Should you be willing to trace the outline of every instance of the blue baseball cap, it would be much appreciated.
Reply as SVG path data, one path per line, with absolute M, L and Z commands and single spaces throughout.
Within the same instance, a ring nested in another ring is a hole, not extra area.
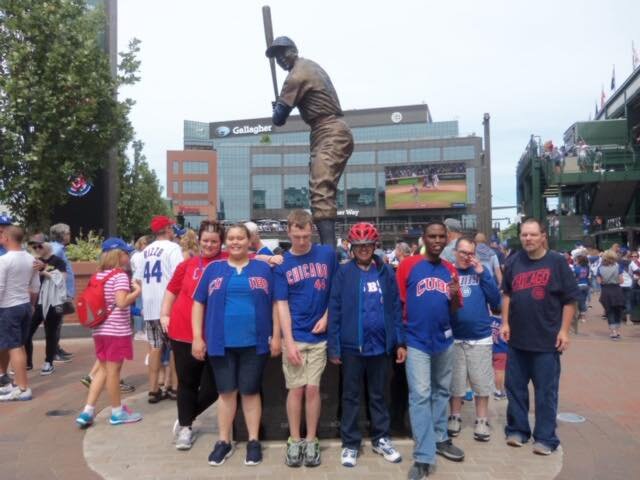
M 102 243 L 102 252 L 106 252 L 117 249 L 124 251 L 128 254 L 132 253 L 135 250 L 130 246 L 122 239 L 118 237 L 111 237 L 107 239 Z
M 12 220 L 10 216 L 2 214 L 1 216 L 0 214 L 0 225 L 4 226 L 11 225 L 12 225 Z
M 175 224 L 171 227 L 173 228 L 174 235 L 179 238 L 180 238 L 185 235 L 186 231 L 186 228 L 181 227 L 180 225 Z

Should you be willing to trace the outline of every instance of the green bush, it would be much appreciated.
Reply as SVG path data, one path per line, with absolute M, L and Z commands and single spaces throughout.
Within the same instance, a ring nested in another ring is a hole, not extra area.
M 66 255 L 70 261 L 97 261 L 101 252 L 101 245 L 104 239 L 103 237 L 89 230 L 88 236 L 84 237 L 81 232 L 76 238 L 75 243 L 69 244 L 66 249 Z

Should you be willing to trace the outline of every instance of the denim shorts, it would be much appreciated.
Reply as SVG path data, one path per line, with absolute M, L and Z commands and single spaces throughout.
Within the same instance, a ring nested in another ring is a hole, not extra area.
M 30 303 L 26 303 L 20 305 L 4 308 L 0 308 L 0 350 L 12 349 L 24 346 L 27 340 L 30 328 L 32 312 L 32 307 Z
M 225 348 L 225 356 L 209 356 L 209 360 L 213 370 L 216 383 L 219 393 L 228 393 L 237 390 L 243 395 L 251 395 L 259 393 L 262 382 L 263 372 L 268 358 L 268 354 L 257 354 L 255 345 L 251 347 L 233 348 Z

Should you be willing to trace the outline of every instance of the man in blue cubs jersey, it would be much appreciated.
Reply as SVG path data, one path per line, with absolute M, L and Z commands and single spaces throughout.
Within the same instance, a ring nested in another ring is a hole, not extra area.
M 453 265 L 440 259 L 447 237 L 447 229 L 443 223 L 435 221 L 426 225 L 424 233 L 425 254 L 405 258 L 398 268 L 397 277 L 400 297 L 404 304 L 405 332 L 407 351 L 406 370 L 409 389 L 409 413 L 415 444 L 413 457 L 415 462 L 409 473 L 408 480 L 418 480 L 427 476 L 437 453 L 453 461 L 463 461 L 464 452 L 452 444 L 447 432 L 447 409 L 450 395 L 453 361 L 451 318 L 453 313 L 461 304 L 460 290 L 457 271 Z
M 288 234 L 292 244 L 291 250 L 285 253 L 283 263 L 274 269 L 274 295 L 283 338 L 283 370 L 288 391 L 287 410 L 290 434 L 287 446 L 286 464 L 293 467 L 306 466 L 316 466 L 320 464 L 320 449 L 316 434 L 320 413 L 321 403 L 319 390 L 320 380 L 326 364 L 326 347 L 327 311 L 332 278 L 337 268 L 337 257 L 331 246 L 311 244 L 312 216 L 304 210 L 294 210 L 288 217 Z M 305 402 L 306 426 L 307 435 L 305 440 L 300 437 L 300 429 L 303 398 Z

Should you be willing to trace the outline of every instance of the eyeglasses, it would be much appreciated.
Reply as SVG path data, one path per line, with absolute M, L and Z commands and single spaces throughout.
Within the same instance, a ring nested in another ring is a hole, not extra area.
M 474 252 L 463 251 L 461 250 L 457 250 L 457 254 L 458 253 L 466 257 L 470 257 L 474 255 Z
M 42 249 L 43 247 L 43 245 L 41 244 L 37 244 L 33 243 L 35 244 L 29 244 L 30 247 L 34 249 Z

